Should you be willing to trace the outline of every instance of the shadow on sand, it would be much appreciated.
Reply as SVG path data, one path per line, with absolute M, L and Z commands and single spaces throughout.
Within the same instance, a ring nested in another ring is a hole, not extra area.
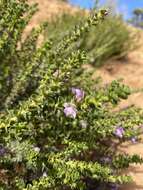
M 135 183 L 131 183 L 133 184 L 123 186 L 120 190 L 143 190 L 143 185 L 136 185 Z

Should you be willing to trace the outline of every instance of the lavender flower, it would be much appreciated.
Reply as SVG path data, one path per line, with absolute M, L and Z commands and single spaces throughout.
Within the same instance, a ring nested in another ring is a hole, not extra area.
M 117 137 L 122 138 L 124 134 L 124 129 L 121 127 L 116 127 L 115 132 L 114 133 Z
M 6 149 L 4 147 L 0 146 L 0 156 L 4 156 L 5 152 L 6 154 Z
M 74 118 L 75 119 L 77 114 L 77 110 L 74 104 L 66 103 L 64 105 L 64 112 L 67 117 Z
M 132 137 L 131 140 L 131 142 L 135 144 L 136 142 L 137 144 L 137 138 L 136 137 Z
M 85 94 L 83 90 L 76 88 L 73 87 L 72 90 L 73 95 L 74 94 L 77 101 L 78 102 L 79 102 L 83 99 Z

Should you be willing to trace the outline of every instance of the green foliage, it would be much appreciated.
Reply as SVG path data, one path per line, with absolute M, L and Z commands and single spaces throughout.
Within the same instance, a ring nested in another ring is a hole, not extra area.
M 94 188 L 95 189 L 100 188 L 103 190 L 111 189 L 111 185 L 121 184 L 130 182 L 130 176 L 120 175 L 119 171 L 129 166 L 130 163 L 142 163 L 143 161 L 141 157 L 137 155 L 119 155 L 116 150 L 116 144 L 131 140 L 138 137 L 141 132 L 141 126 L 143 119 L 143 115 L 142 110 L 133 107 L 129 109 L 117 112 L 113 112 L 113 108 L 123 99 L 127 98 L 131 91 L 128 87 L 115 80 L 107 86 L 100 85 L 100 80 L 91 81 L 91 73 L 85 73 L 81 67 L 87 60 L 86 55 L 82 48 L 78 50 L 73 48 L 73 44 L 89 31 L 93 25 L 101 25 L 107 13 L 105 9 L 93 14 L 81 23 L 77 25 L 56 40 L 55 36 L 45 40 L 41 46 L 37 47 L 36 43 L 40 33 L 44 31 L 47 25 L 43 24 L 31 32 L 24 42 L 20 42 L 23 29 L 27 23 L 26 15 L 34 8 L 29 7 L 25 1 L 12 0 L 8 2 L 2 0 L 0 6 L 6 8 L 1 10 L 0 17 L 0 29 L 2 27 L 4 31 L 6 20 L 8 24 L 8 34 L 11 34 L 11 26 L 13 26 L 13 22 L 19 23 L 19 19 L 23 21 L 22 28 L 17 27 L 13 27 L 12 35 L 8 37 L 3 34 L 1 40 L 1 61 L 3 65 L 3 71 L 8 68 L 7 77 L 11 76 L 11 85 L 7 85 L 7 79 L 3 74 L 1 85 L 1 94 L 0 131 L 1 135 L 0 144 L 0 190 L 45 190 L 49 189 L 56 190 L 73 190 L 78 189 L 82 190 Z M 22 15 L 11 19 L 8 16 L 3 16 L 3 10 L 6 15 L 13 13 Z M 14 67 L 10 66 L 14 63 Z
M 20 44 L 22 34 L 24 29 L 28 23 L 30 19 L 36 10 L 37 10 L 36 5 L 29 7 L 28 4 L 24 3 L 26 1 L 21 1 L 11 0 L 7 1 L 5 0 L 1 0 L 0 3 L 0 36 L 1 34 L 0 43 L 0 58 L 1 62 L 0 67 L 0 97 L 2 102 L 6 97 L 10 91 L 10 90 L 13 85 L 13 79 L 12 81 L 13 76 L 21 65 L 21 61 L 19 64 L 18 60 L 19 54 L 21 54 L 17 49 L 18 41 Z
M 106 61 L 111 58 L 121 58 L 127 55 L 128 52 L 132 49 L 134 42 L 134 37 L 132 36 L 131 35 L 129 30 L 127 26 L 124 22 L 121 17 L 115 15 L 113 16 L 108 16 L 105 20 L 105 21 L 99 24 L 96 28 L 92 28 L 88 33 L 83 34 L 79 41 L 75 44 L 73 44 L 72 48 L 75 49 L 82 49 L 86 50 L 88 58 L 88 63 L 90 63 L 96 66 L 98 66 L 102 65 Z M 77 13 L 77 14 L 73 16 L 69 15 L 64 15 L 62 16 L 64 17 L 55 19 L 51 24 L 49 23 L 45 36 L 50 36 L 55 39 L 55 43 L 58 41 L 57 36 L 59 36 L 59 40 L 66 34 L 67 30 L 73 27 L 77 22 L 78 21 L 85 20 L 87 14 L 83 13 Z

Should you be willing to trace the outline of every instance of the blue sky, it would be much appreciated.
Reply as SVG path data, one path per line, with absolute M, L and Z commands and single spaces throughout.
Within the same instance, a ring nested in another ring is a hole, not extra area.
M 132 10 L 136 9 L 134 8 L 142 7 L 143 9 L 143 0 L 116 0 L 117 1 L 118 7 L 118 8 L 120 11 L 121 12 L 124 14 L 125 18 L 129 18 L 131 16 Z M 93 6 L 94 2 L 94 0 L 70 0 L 71 3 L 77 5 L 81 6 L 83 8 L 91 8 Z M 101 0 L 102 3 L 107 1 L 105 0 Z M 112 0 L 114 1 L 116 1 L 114 0 Z

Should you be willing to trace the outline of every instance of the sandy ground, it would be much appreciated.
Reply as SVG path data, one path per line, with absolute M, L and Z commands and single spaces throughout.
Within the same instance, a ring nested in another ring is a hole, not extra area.
M 59 0 L 28 0 L 29 4 L 38 3 L 38 7 L 39 11 L 35 14 L 34 15 L 31 20 L 25 32 L 27 33 L 32 30 L 30 29 L 39 25 L 39 23 L 40 23 L 44 21 L 50 21 L 50 20 L 55 18 L 58 14 L 58 16 L 64 13 L 68 13 L 73 14 L 78 11 L 79 11 L 79 9 L 78 7 L 74 7 L 67 3 L 61 1 L 59 4 Z
M 134 88 L 143 88 L 143 35 L 142 33 L 139 40 L 140 46 L 136 50 L 130 53 L 126 59 L 115 61 L 111 61 L 107 64 L 101 68 L 97 69 L 94 75 L 103 77 L 103 81 L 105 82 L 109 82 L 115 79 L 120 79 L 120 78 L 124 79 L 124 83 Z M 26 33 L 30 31 L 32 27 L 36 26 L 43 21 L 45 21 L 50 18 L 54 18 L 54 16 L 58 14 L 58 15 L 64 12 L 67 13 L 74 13 L 79 10 L 79 8 L 73 7 L 65 3 L 64 2 L 59 4 L 59 0 L 29 0 L 30 4 L 31 3 L 35 2 L 39 4 L 39 9 L 38 13 L 35 14 L 31 21 L 29 25 L 26 29 Z M 132 165 L 126 172 L 132 176 L 134 180 L 134 183 L 128 186 L 122 188 L 122 190 L 143 190 L 143 164 L 141 167 L 140 165 L 136 166 Z M 129 105 L 135 105 L 143 108 L 143 92 L 139 92 L 130 96 L 128 100 L 126 101 L 121 102 L 120 107 L 125 107 Z M 141 155 L 143 158 L 143 143 L 140 143 L 136 145 L 130 144 L 124 144 L 120 149 L 130 154 L 137 153 Z
M 142 88 L 143 88 L 143 34 L 141 34 L 140 39 L 140 47 L 139 47 L 134 51 L 130 53 L 126 59 L 117 61 L 111 61 L 107 64 L 101 68 L 96 70 L 94 74 L 95 78 L 96 76 L 100 76 L 102 77 L 104 82 L 107 83 L 115 79 L 123 79 L 124 83 L 135 89 Z M 134 181 L 131 185 L 128 185 L 122 188 L 122 190 L 143 190 L 143 165 L 133 165 L 125 172 L 133 177 Z M 121 109 L 130 105 L 135 105 L 139 107 L 143 108 L 143 92 L 139 92 L 130 96 L 128 100 L 122 101 L 120 105 L 119 105 Z M 134 154 L 133 153 L 141 155 L 143 158 L 143 140 L 141 143 L 134 145 L 130 143 L 130 144 L 125 143 L 120 149 L 130 154 Z
M 143 47 L 140 47 L 139 46 L 136 50 L 130 53 L 129 54 L 126 59 L 109 61 L 107 65 L 106 63 L 102 68 L 97 69 L 94 75 L 96 76 L 100 76 L 104 79 L 102 80 L 107 83 L 110 82 L 115 79 L 123 79 L 123 82 L 128 85 L 132 88 L 135 89 L 139 89 L 143 88 Z M 131 96 L 130 96 L 128 101 L 124 101 L 120 106 L 125 106 L 125 104 L 130 105 L 130 104 L 134 104 L 139 107 L 142 107 L 143 109 L 143 94 L 142 92 L 138 92 Z M 141 41 L 142 45 L 143 46 L 143 33 L 141 36 L 142 43 Z

